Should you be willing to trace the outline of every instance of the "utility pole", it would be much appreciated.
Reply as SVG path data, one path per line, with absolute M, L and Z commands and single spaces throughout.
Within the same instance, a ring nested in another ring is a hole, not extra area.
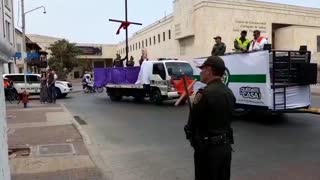
M 129 22 L 128 19 L 128 7 L 127 0 L 125 0 L 125 21 L 117 20 L 113 19 L 109 19 L 109 21 L 114 22 L 116 22 L 121 23 L 121 24 L 117 32 L 117 34 L 119 34 L 121 29 L 122 29 L 122 28 L 126 30 L 126 49 L 125 47 L 126 51 L 126 62 L 128 63 L 129 56 L 128 53 L 129 55 L 128 39 L 128 28 L 131 24 L 136 25 L 142 25 L 142 23 L 133 22 Z
M 22 58 L 24 62 L 24 75 L 25 91 L 27 91 L 27 62 L 26 45 L 25 24 L 25 15 L 24 4 L 24 0 L 21 0 L 22 19 Z
M 22 19 L 22 58 L 24 62 L 24 75 L 25 91 L 27 91 L 27 58 L 26 37 L 26 21 L 25 23 L 26 14 L 27 14 L 34 11 L 42 8 L 44 10 L 43 13 L 46 14 L 46 9 L 43 5 L 28 11 L 26 12 L 25 13 L 24 0 L 21 0 Z

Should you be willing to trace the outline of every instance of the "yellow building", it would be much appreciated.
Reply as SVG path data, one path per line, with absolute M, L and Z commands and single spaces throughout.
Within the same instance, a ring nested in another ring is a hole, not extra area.
M 248 38 L 252 39 L 252 33 L 255 29 L 262 31 L 262 36 L 267 37 L 272 44 L 274 49 L 293 50 L 299 49 L 300 45 L 307 45 L 309 50 L 313 52 L 313 57 L 317 57 L 319 63 L 320 41 L 320 9 L 310 8 L 248 0 L 176 0 L 173 2 L 174 10 L 172 14 L 150 25 L 135 33 L 129 40 L 129 56 L 133 56 L 137 62 L 143 54 L 150 59 L 169 58 L 189 59 L 199 57 L 209 56 L 214 42 L 213 37 L 218 35 L 222 37 L 222 41 L 227 44 L 227 52 L 232 52 L 234 48 L 233 45 L 235 38 L 239 37 L 242 30 L 248 30 Z M 120 42 L 117 47 L 117 51 L 123 58 L 125 55 L 125 42 Z

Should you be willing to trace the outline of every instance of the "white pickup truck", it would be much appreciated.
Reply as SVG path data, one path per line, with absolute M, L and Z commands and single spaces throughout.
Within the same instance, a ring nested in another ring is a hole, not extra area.
M 129 97 L 130 96 L 134 98 L 139 101 L 149 96 L 150 101 L 155 104 L 161 104 L 163 100 L 178 99 L 182 94 L 178 90 L 174 82 L 181 81 L 182 74 L 193 79 L 193 69 L 189 62 L 185 61 L 175 60 L 164 60 L 162 61 L 146 61 L 142 64 L 136 83 L 130 84 L 112 84 L 110 83 L 106 85 L 107 93 L 112 101 L 119 101 L 125 96 Z
M 39 74 L 27 74 L 27 92 L 31 95 L 39 95 L 40 93 L 40 81 L 41 75 Z M 10 79 L 14 83 L 14 87 L 16 90 L 18 94 L 23 93 L 24 89 L 25 91 L 24 74 L 4 74 L 3 77 L 4 78 Z M 55 85 L 56 89 L 56 94 L 57 98 L 61 98 L 66 97 L 68 93 L 72 92 L 72 85 L 70 82 L 64 81 L 56 81 Z

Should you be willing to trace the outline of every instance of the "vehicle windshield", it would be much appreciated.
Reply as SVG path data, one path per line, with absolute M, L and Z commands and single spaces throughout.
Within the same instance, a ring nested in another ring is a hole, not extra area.
M 190 64 L 189 63 L 177 62 L 168 62 L 166 63 L 165 63 L 168 70 L 169 75 L 173 77 L 179 77 L 183 75 L 188 75 L 186 76 L 192 77 L 193 75 L 193 70 Z M 171 70 L 171 71 L 169 70 L 170 68 Z

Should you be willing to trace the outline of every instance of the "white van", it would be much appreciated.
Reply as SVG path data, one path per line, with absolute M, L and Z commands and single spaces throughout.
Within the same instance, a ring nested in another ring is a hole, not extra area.
M 27 74 L 27 92 L 31 95 L 39 95 L 40 93 L 40 81 L 41 75 L 39 74 Z M 4 78 L 10 79 L 14 83 L 14 87 L 19 95 L 21 92 L 22 94 L 25 89 L 24 74 L 4 74 L 3 77 Z M 56 87 L 56 92 L 57 98 L 59 98 L 66 97 L 68 93 L 70 93 L 72 90 L 72 85 L 70 82 L 62 81 L 56 81 L 55 85 Z

